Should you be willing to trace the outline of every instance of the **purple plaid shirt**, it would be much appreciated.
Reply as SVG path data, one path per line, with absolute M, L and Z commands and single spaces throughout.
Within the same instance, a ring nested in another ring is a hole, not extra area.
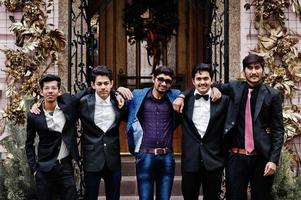
M 152 94 L 151 89 L 146 96 L 143 102 L 139 112 L 139 120 L 143 130 L 143 135 L 141 148 L 162 148 L 166 147 L 170 149 L 172 148 L 173 121 L 173 109 L 171 104 L 166 96 L 165 96 L 160 100 L 154 98 Z

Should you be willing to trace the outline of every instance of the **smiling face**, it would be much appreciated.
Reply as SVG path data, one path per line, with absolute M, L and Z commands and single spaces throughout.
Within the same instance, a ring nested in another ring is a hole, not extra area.
M 208 71 L 198 71 L 195 75 L 195 76 L 192 80 L 192 82 L 196 89 L 200 94 L 206 94 L 210 89 L 212 82 L 212 80 Z
M 110 81 L 109 77 L 108 76 L 98 75 L 95 80 L 95 82 L 91 82 L 91 85 L 94 90 L 95 88 L 95 91 L 99 97 L 103 99 L 103 100 L 107 99 L 110 94 L 111 89 L 113 86 L 113 80 Z
M 171 87 L 173 81 L 171 76 L 163 74 L 159 74 L 158 76 L 154 77 L 153 78 L 154 87 L 155 91 L 161 94 L 163 94 L 168 91 Z
M 51 81 L 47 82 L 43 82 L 43 88 L 42 86 L 40 94 L 44 97 L 45 101 L 45 103 L 52 103 L 56 101 L 58 96 L 60 95 L 60 90 L 57 81 Z
M 244 69 L 244 74 L 248 83 L 251 87 L 254 87 L 259 84 L 263 81 L 264 71 L 264 70 L 260 63 L 254 63 L 247 65 Z

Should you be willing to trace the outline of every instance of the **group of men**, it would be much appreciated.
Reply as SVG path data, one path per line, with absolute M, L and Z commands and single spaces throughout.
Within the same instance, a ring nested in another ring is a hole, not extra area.
M 104 180 L 107 200 L 117 200 L 120 196 L 121 168 L 119 137 L 119 124 L 124 119 L 127 123 L 126 131 L 129 149 L 136 159 L 136 171 L 139 200 L 152 200 L 155 194 L 157 200 L 170 200 L 175 170 L 175 163 L 172 144 L 173 132 L 178 125 L 182 123 L 182 192 L 185 200 L 198 200 L 200 186 L 202 185 L 204 200 L 218 200 L 221 189 L 222 175 L 225 166 L 226 172 L 226 188 L 227 200 L 247 200 L 247 189 L 250 182 L 252 200 L 270 200 L 273 178 L 278 162 L 283 141 L 282 103 L 280 92 L 264 84 L 264 61 L 262 57 L 251 53 L 243 61 L 243 71 L 247 81 L 234 81 L 224 84 L 212 84 L 213 70 L 209 64 L 198 64 L 192 71 L 192 82 L 194 87 L 183 92 L 171 88 L 174 81 L 174 72 L 171 68 L 162 66 L 156 68 L 152 76 L 153 87 L 133 90 L 121 87 L 113 91 L 112 71 L 105 66 L 98 66 L 93 69 L 91 86 L 95 90 L 87 89 L 72 96 L 68 94 L 60 95 L 60 78 L 54 75 L 46 75 L 40 79 L 41 94 L 44 98 L 43 103 L 27 116 L 27 132 L 26 151 L 29 165 L 36 181 L 38 199 L 51 200 L 56 189 L 61 199 L 71 200 L 77 198 L 72 160 L 78 161 L 76 119 L 80 119 L 82 124 L 81 143 L 83 162 L 85 190 L 85 200 L 97 200 L 100 180 Z M 36 156 L 34 143 L 37 134 L 39 138 L 37 155 Z

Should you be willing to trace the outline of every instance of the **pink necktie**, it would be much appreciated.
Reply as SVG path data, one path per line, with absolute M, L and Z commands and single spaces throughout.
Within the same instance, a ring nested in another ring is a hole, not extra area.
M 251 105 L 250 102 L 251 97 L 251 93 L 253 89 L 248 89 L 247 102 L 246 101 L 245 116 L 245 148 L 249 154 L 250 153 L 254 150 L 253 130 L 252 123 Z

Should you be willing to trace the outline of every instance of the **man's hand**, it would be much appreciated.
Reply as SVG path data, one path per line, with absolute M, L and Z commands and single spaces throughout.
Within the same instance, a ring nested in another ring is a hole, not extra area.
M 36 114 L 36 115 L 40 114 L 41 110 L 40 112 L 39 106 L 41 105 L 39 102 L 34 104 L 33 105 L 30 111 L 30 112 Z
M 123 107 L 125 102 L 123 97 L 119 94 L 119 91 L 116 96 L 117 104 L 118 102 L 118 107 L 119 109 Z
M 264 176 L 269 176 L 275 174 L 276 170 L 276 164 L 272 162 L 268 162 L 265 167 L 264 174 Z
M 176 112 L 181 113 L 182 113 L 184 105 L 184 97 L 185 99 L 184 95 L 180 94 L 174 101 L 173 104 L 173 108 Z
M 211 96 L 211 100 L 214 102 L 221 98 L 222 95 L 220 91 L 215 87 L 214 86 L 211 90 L 212 92 Z
M 133 96 L 132 91 L 131 93 L 130 89 L 123 87 L 118 87 L 117 90 L 122 96 L 125 100 L 131 100 Z

